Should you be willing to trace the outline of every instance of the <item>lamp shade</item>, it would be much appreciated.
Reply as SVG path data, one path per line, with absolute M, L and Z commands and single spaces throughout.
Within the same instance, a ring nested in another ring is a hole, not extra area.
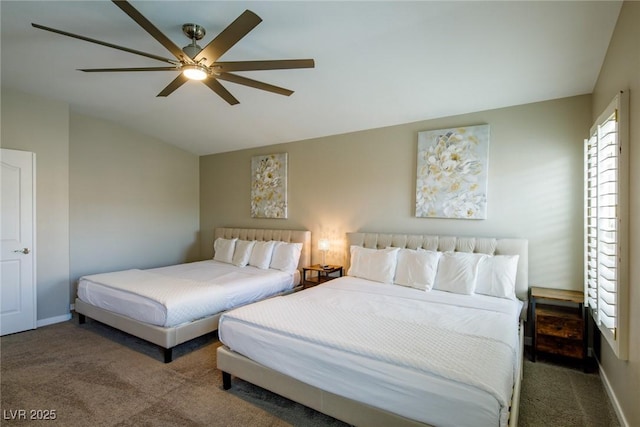
M 319 239 L 318 244 L 318 249 L 321 251 L 328 251 L 330 246 L 329 240 L 327 239 Z

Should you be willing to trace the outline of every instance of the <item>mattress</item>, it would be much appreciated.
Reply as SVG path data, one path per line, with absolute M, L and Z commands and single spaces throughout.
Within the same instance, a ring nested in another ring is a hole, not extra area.
M 480 295 L 462 295 L 436 291 L 425 292 L 394 285 L 387 285 L 352 277 L 343 277 L 296 294 L 264 301 L 224 313 L 219 323 L 219 338 L 229 348 L 265 366 L 318 388 L 427 424 L 442 426 L 507 426 L 512 387 L 518 366 L 518 325 L 522 302 Z
M 293 288 L 300 280 L 299 272 L 292 273 L 270 269 L 265 270 L 250 266 L 240 267 L 212 260 L 203 261 L 145 270 L 132 270 L 84 276 L 79 280 L 78 291 L 78 298 L 87 303 L 131 318 L 142 322 L 165 327 L 171 327 L 202 318 L 226 310 L 269 297 Z

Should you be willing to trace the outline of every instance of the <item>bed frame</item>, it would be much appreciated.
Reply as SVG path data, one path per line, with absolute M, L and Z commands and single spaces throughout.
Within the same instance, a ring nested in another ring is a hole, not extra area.
M 237 377 L 352 425 L 374 427 L 399 426 L 425 426 L 425 424 L 369 405 L 322 390 L 266 367 L 238 353 L 232 351 L 224 345 L 217 349 L 217 366 L 223 375 L 223 389 L 228 390 L 231 386 L 231 374 Z M 526 300 L 528 293 L 528 241 L 524 239 L 483 238 L 423 235 L 368 233 L 347 233 L 347 255 L 351 245 L 382 249 L 390 246 L 413 249 L 422 248 L 430 250 L 486 253 L 498 255 L 519 255 L 516 289 L 516 296 L 525 302 L 519 325 L 519 362 L 513 390 L 509 420 L 509 427 L 517 427 L 523 364 L 524 342 L 524 327 L 523 323 L 526 319 Z M 348 269 L 348 259 L 344 270 Z
M 217 330 L 219 319 L 222 313 L 217 313 L 207 317 L 173 327 L 161 327 L 136 320 L 89 304 L 76 298 L 75 303 L 75 310 L 79 315 L 79 324 L 85 323 L 87 317 L 103 323 L 160 346 L 164 349 L 164 363 L 170 363 L 173 358 L 173 347 L 198 337 Z M 292 243 L 303 243 L 302 249 L 297 269 L 310 265 L 311 251 L 311 231 L 234 228 L 216 228 L 214 234 L 214 240 L 218 238 L 266 241 L 274 240 Z M 295 288 L 280 294 L 290 293 L 298 289 Z

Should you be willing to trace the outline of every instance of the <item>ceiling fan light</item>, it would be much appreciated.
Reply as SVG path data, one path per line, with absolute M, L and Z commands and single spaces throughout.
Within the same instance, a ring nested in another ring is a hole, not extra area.
M 189 79 L 194 80 L 203 80 L 208 76 L 207 70 L 205 67 L 195 64 L 197 65 L 187 65 L 183 67 L 183 75 Z

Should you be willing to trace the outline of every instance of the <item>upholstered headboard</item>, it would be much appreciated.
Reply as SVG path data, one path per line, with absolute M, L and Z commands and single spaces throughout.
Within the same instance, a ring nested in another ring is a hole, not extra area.
M 349 248 L 353 245 L 376 249 L 382 249 L 388 247 L 396 247 L 412 249 L 422 248 L 426 250 L 441 251 L 473 252 L 494 255 L 519 255 L 516 282 L 516 294 L 519 299 L 526 300 L 528 296 L 528 240 L 524 239 L 506 238 L 467 237 L 447 236 L 369 233 L 347 233 L 347 258 L 350 253 Z M 346 261 L 348 270 L 349 259 Z
M 214 232 L 214 239 L 221 238 L 229 239 L 236 238 L 243 240 L 247 240 L 268 241 L 272 240 L 277 241 L 283 241 L 289 243 L 303 243 L 302 249 L 298 265 L 298 269 L 308 266 L 311 261 L 311 231 L 293 230 L 254 229 L 244 228 L 224 228 L 216 228 Z

